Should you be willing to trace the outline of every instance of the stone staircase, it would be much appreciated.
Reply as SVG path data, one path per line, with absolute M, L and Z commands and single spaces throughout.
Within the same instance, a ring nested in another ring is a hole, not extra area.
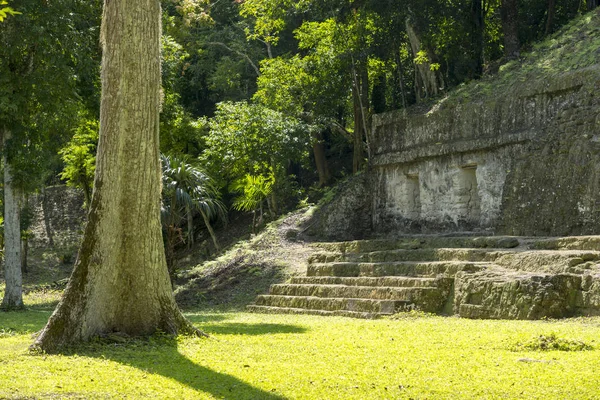
M 288 283 L 272 285 L 268 294 L 258 296 L 254 304 L 247 306 L 250 311 L 268 313 L 289 313 L 345 316 L 371 318 L 412 310 L 443 314 L 457 314 L 467 317 L 494 318 L 534 318 L 570 315 L 582 310 L 600 308 L 600 236 L 593 240 L 540 239 L 493 236 L 489 237 L 459 236 L 413 236 L 390 240 L 370 240 L 313 244 L 315 252 L 309 259 L 306 276 L 292 278 Z M 592 294 L 585 298 L 585 281 Z

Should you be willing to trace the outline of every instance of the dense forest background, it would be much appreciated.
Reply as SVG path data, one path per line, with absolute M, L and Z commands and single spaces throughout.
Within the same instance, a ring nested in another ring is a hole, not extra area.
M 301 203 L 318 199 L 330 183 L 365 168 L 368 157 L 366 142 L 372 114 L 435 101 L 452 88 L 493 73 L 505 62 L 519 62 L 520 53 L 527 51 L 531 43 L 549 35 L 575 17 L 599 5 L 596 0 L 216 0 L 162 0 L 162 72 L 163 86 L 160 131 L 163 160 L 163 225 L 168 254 L 183 243 L 192 244 L 196 230 L 208 229 L 215 249 L 220 249 L 212 226 L 226 221 L 229 210 L 250 211 L 255 215 L 253 226 Z M 96 0 L 24 0 L 8 4 L 15 10 L 0 25 L 0 119 L 4 164 L 22 199 L 50 184 L 65 183 L 82 188 L 88 203 L 92 189 L 98 130 L 102 1 Z M 28 221 L 27 201 L 20 202 L 21 235 L 26 241 Z

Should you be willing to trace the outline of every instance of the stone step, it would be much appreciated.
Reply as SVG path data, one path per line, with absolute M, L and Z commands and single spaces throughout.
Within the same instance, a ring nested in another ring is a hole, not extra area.
M 503 255 L 513 253 L 515 251 L 507 250 L 497 250 L 470 248 L 429 248 L 409 250 L 401 249 L 375 251 L 367 253 L 359 253 L 319 252 L 312 255 L 309 259 L 309 264 L 318 263 L 326 263 L 346 261 L 349 262 L 381 262 L 404 261 L 461 261 L 484 262 L 491 262 Z
M 358 255 L 357 261 L 377 263 L 382 262 L 415 261 L 459 261 L 482 262 L 492 262 L 498 257 L 508 253 L 514 253 L 514 251 L 506 250 L 494 250 L 470 248 L 439 248 L 435 249 L 400 250 L 378 251 Z
M 366 312 L 359 312 L 343 310 L 336 310 L 332 311 L 322 310 L 317 310 L 297 308 L 264 306 L 254 305 L 247 305 L 246 308 L 249 312 L 263 313 L 268 314 L 301 314 L 325 316 L 338 316 L 368 319 L 374 319 L 386 314 Z
M 404 262 L 359 263 L 361 262 L 341 262 L 314 264 L 307 265 L 307 276 L 311 277 L 315 276 L 328 277 L 382 277 L 393 276 L 416 277 L 428 277 L 433 278 L 441 274 L 449 276 L 453 276 L 459 271 L 468 271 L 475 272 L 494 265 L 490 263 L 478 262 L 450 261 L 418 262 Z
M 329 284 L 273 284 L 269 290 L 269 294 L 274 295 L 317 297 L 340 298 L 362 298 L 386 300 L 397 300 L 418 301 L 414 299 L 420 299 L 432 297 L 437 297 L 442 290 L 436 287 L 392 287 L 352 286 Z
M 571 237 L 566 237 L 544 238 L 530 240 L 527 244 L 530 249 L 551 250 L 587 250 L 600 251 L 600 236 L 575 236 Z
M 558 273 L 569 272 L 582 272 L 581 270 L 597 264 L 600 260 L 600 251 L 588 250 L 530 250 L 501 254 L 495 259 L 495 263 L 507 269 L 532 272 Z
M 347 277 L 325 276 L 304 276 L 302 277 L 295 277 L 291 278 L 289 283 L 294 284 L 312 284 L 335 285 L 382 287 L 436 287 L 440 285 L 441 281 L 445 281 L 444 285 L 453 281 L 451 278 L 432 278 L 396 276 L 374 277 Z
M 386 300 L 372 299 L 350 298 L 333 298 L 311 297 L 291 296 L 269 295 L 259 295 L 256 300 L 255 305 L 260 306 L 306 309 L 311 310 L 338 311 L 348 311 L 365 313 L 393 314 L 401 311 L 415 309 L 414 303 L 404 300 Z
M 452 237 L 419 235 L 421 236 L 410 236 L 394 239 L 383 239 L 363 240 L 339 242 L 331 242 L 315 243 L 312 246 L 326 252 L 357 253 L 364 253 L 376 251 L 402 249 L 407 250 L 411 249 L 434 248 L 490 248 L 505 249 L 514 248 L 520 245 L 519 238 L 511 236 L 456 236 Z
M 443 309 L 449 295 L 450 285 L 445 288 L 429 287 L 386 287 L 331 285 L 309 285 L 287 284 L 279 284 L 271 286 L 269 293 L 275 296 L 294 296 L 328 298 L 344 298 L 361 299 L 384 300 L 398 300 L 413 303 L 421 310 L 431 312 L 437 312 Z

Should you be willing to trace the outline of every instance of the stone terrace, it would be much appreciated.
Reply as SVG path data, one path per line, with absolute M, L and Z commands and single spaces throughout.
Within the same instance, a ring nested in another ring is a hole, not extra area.
M 448 236 L 408 236 L 392 240 L 370 240 L 313 244 L 314 253 L 309 260 L 306 276 L 292 278 L 289 283 L 272 285 L 268 294 L 259 296 L 249 310 L 274 313 L 299 313 L 374 318 L 403 311 L 414 310 L 450 315 L 455 314 L 470 318 L 499 318 L 522 319 L 555 318 L 577 315 L 600 315 L 600 236 L 552 238 Z

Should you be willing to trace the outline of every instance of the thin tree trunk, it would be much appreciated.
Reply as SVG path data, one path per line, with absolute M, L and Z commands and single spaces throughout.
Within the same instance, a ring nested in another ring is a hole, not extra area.
M 406 109 L 407 105 L 404 85 L 404 81 L 403 72 L 404 74 L 400 52 L 398 46 L 394 46 L 396 50 L 394 52 L 396 60 L 397 66 L 397 71 L 398 77 L 401 93 L 402 105 L 403 109 Z
M 101 32 L 103 48 L 100 129 L 95 182 L 85 234 L 71 278 L 60 303 L 33 346 L 48 352 L 56 351 L 64 346 L 96 336 L 118 331 L 132 336 L 147 335 L 160 331 L 174 334 L 180 332 L 199 332 L 183 317 L 174 300 L 166 264 L 160 221 L 160 193 L 161 185 L 159 156 L 160 56 L 160 0 L 105 0 Z
M 553 31 L 553 27 L 554 19 L 556 8 L 556 1 L 554 0 L 548 0 L 548 7 L 546 24 L 545 31 L 545 35 L 549 35 Z
M 202 209 L 200 209 L 200 212 L 208 231 L 210 235 L 214 245 L 217 252 L 220 251 L 220 247 L 215 233 L 210 223 L 210 221 L 208 217 Z
M 415 89 L 418 100 L 438 95 L 446 87 L 441 72 L 437 69 L 431 67 L 434 60 L 434 53 L 429 49 L 425 48 L 422 44 L 416 29 L 407 17 L 405 23 L 407 33 L 413 54 L 416 58 L 420 51 L 424 51 L 428 57 L 426 62 L 415 63 Z
M 504 51 L 506 59 L 514 59 L 519 57 L 520 53 L 520 43 L 518 33 L 518 0 L 501 0 L 501 16 L 502 28 L 504 36 Z
M 483 74 L 484 56 L 484 49 L 485 43 L 484 39 L 485 25 L 483 5 L 483 0 L 472 0 L 471 6 L 472 26 L 472 38 L 473 57 L 475 62 L 474 77 L 479 77 Z
M 353 168 L 353 174 L 362 169 L 364 162 L 365 155 L 364 148 L 364 140 L 367 134 L 367 113 L 366 109 L 368 100 L 368 77 L 366 65 L 358 65 L 353 59 L 352 70 L 352 75 L 353 83 L 352 87 L 353 99 L 354 127 L 354 137 Z
M 48 205 L 48 199 L 47 192 L 45 187 L 42 187 L 42 208 L 44 224 L 46 232 L 48 239 L 48 244 L 50 247 L 54 247 L 54 243 L 53 234 L 50 223 L 50 219 L 49 212 L 50 208 Z
M 21 262 L 22 274 L 28 273 L 28 238 L 23 236 L 22 241 Z
M 84 176 L 82 180 L 83 184 L 83 190 L 85 205 L 84 204 L 85 209 L 89 209 L 91 200 L 91 189 L 88 180 L 88 178 Z
M 6 284 L 4 296 L 1 306 L 2 309 L 23 309 L 22 288 L 21 245 L 20 219 L 19 198 L 17 191 L 13 184 L 12 168 L 7 158 L 7 144 L 11 137 L 11 132 L 4 129 L 3 136 L 3 145 L 4 149 L 3 153 L 4 173 L 4 242 L 5 246 L 4 253 L 5 282 Z
M 189 204 L 186 204 L 186 214 L 187 224 L 188 248 L 192 248 L 192 247 L 194 243 L 194 233 L 193 216 L 191 208 Z
M 314 132 L 313 135 L 313 152 L 315 160 L 316 167 L 319 178 L 319 187 L 322 187 L 328 184 L 331 178 L 330 172 L 328 166 L 327 160 L 325 154 L 325 149 L 323 143 L 323 137 L 321 132 Z

